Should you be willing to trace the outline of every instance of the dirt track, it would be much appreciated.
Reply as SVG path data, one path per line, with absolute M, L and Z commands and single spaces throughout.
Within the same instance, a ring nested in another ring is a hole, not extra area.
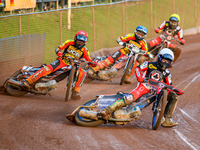
M 151 107 L 144 109 L 140 118 L 134 122 L 131 123 L 124 126 L 108 124 L 93 128 L 77 126 L 66 119 L 65 115 L 72 112 L 77 106 L 98 94 L 110 94 L 115 93 L 120 90 L 125 92 L 129 92 L 136 87 L 136 80 L 134 77 L 132 85 L 119 85 L 121 74 L 121 70 L 117 77 L 111 81 L 105 82 L 94 81 L 90 83 L 84 83 L 81 92 L 82 100 L 64 102 L 65 89 L 65 81 L 61 82 L 57 90 L 49 96 L 39 96 L 28 94 L 23 97 L 13 97 L 6 95 L 0 95 L 0 149 L 19 150 L 29 149 L 32 150 L 64 150 L 90 149 L 95 150 L 106 149 L 127 150 L 140 149 L 144 150 L 149 149 L 164 149 L 168 150 L 175 149 L 190 149 L 195 150 L 200 149 L 200 114 L 200 58 L 200 34 L 189 37 L 185 37 L 186 41 L 186 46 L 181 46 L 182 50 L 182 54 L 174 65 L 170 70 L 172 74 L 172 78 L 174 85 L 183 90 L 185 94 L 179 97 L 179 101 L 173 118 L 179 123 L 177 127 L 173 128 L 165 128 L 161 127 L 155 131 L 151 129 L 151 122 L 152 116 Z

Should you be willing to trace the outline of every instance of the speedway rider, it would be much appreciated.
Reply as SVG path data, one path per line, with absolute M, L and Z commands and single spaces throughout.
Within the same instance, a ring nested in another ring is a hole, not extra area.
M 167 69 L 170 65 L 174 59 L 174 55 L 172 51 L 168 48 L 164 48 L 159 52 L 158 56 L 158 60 L 155 62 L 146 61 L 142 64 L 136 67 L 136 71 L 135 72 L 138 82 L 139 82 L 137 86 L 133 91 L 128 94 L 125 94 L 122 99 L 120 99 L 115 102 L 109 106 L 100 111 L 100 115 L 101 115 L 103 119 L 107 119 L 108 116 L 114 111 L 135 101 L 140 97 L 145 94 L 149 93 L 151 89 L 151 87 L 146 81 L 149 79 L 153 79 L 158 81 L 162 81 L 169 85 L 172 85 L 171 76 L 171 75 L 168 69 Z M 176 106 L 177 100 L 177 94 L 182 96 L 183 92 L 181 90 L 180 91 L 172 92 L 170 91 L 167 98 L 168 102 L 166 106 L 164 114 L 163 121 L 161 125 L 165 127 L 172 127 L 177 125 L 178 123 L 172 121 L 172 117 Z
M 55 61 L 48 65 L 43 67 L 31 76 L 22 82 L 21 86 L 24 88 L 29 89 L 30 89 L 30 85 L 42 77 L 47 75 L 61 68 L 66 66 L 70 63 L 68 59 L 64 58 L 64 56 L 69 56 L 76 59 L 86 58 L 84 59 L 91 62 L 90 65 L 92 66 L 96 66 L 96 62 L 94 62 L 91 60 L 89 52 L 85 46 L 87 41 L 88 41 L 88 35 L 85 31 L 81 30 L 79 31 L 78 31 L 74 38 L 74 40 L 66 40 L 63 44 L 58 46 L 55 50 L 56 53 L 58 57 Z M 78 79 L 72 92 L 72 98 L 75 99 L 79 99 L 81 98 L 79 94 L 80 88 L 81 87 L 86 75 L 86 72 L 81 68 L 79 68 L 79 74 Z
M 125 47 L 123 47 L 123 48 L 114 53 L 110 56 L 106 58 L 106 59 L 99 62 L 98 63 L 96 67 L 92 67 L 92 70 L 95 72 L 108 66 L 112 64 L 121 58 L 128 54 L 130 54 L 130 51 L 126 46 L 127 43 L 136 43 L 140 49 L 147 51 L 147 44 L 145 40 L 143 39 L 146 37 L 147 33 L 147 29 L 143 26 L 138 26 L 135 30 L 134 34 L 132 33 L 125 35 L 127 36 L 122 36 L 118 38 L 117 39 L 118 44 Z M 132 72 L 126 76 L 125 83 L 130 85 L 131 81 L 129 81 L 130 77 L 134 74 L 134 67 Z M 137 61 L 141 63 L 142 63 L 148 59 L 147 57 L 141 55 L 138 59 Z
M 183 32 L 179 25 L 180 19 L 179 15 L 177 14 L 172 14 L 169 19 L 169 21 L 164 21 L 159 27 L 155 29 L 155 32 L 160 34 L 163 31 L 172 36 L 175 37 L 176 37 L 176 35 L 181 42 L 179 43 L 183 45 L 185 44 L 185 40 L 183 38 Z M 148 47 L 150 53 L 151 51 L 155 46 L 161 44 L 163 42 L 162 35 L 161 35 L 155 39 L 152 40 L 148 42 Z M 169 47 L 167 48 L 170 48 L 174 53 L 174 63 L 180 55 L 181 54 L 181 50 L 177 45 L 173 44 L 170 43 Z M 156 55 L 153 52 L 153 50 L 152 53 L 152 54 Z

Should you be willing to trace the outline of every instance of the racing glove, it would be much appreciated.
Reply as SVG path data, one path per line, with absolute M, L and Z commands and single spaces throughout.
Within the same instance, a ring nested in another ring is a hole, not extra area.
M 175 91 L 177 95 L 183 95 L 184 93 L 182 90 L 178 89 L 174 89 L 174 91 Z
M 154 30 L 155 32 L 160 34 L 160 33 L 163 31 L 158 28 L 157 28 Z
M 120 40 L 119 45 L 124 46 L 126 46 L 126 43 L 121 41 Z
M 57 54 L 57 56 L 62 57 L 63 55 L 63 54 L 60 50 Z

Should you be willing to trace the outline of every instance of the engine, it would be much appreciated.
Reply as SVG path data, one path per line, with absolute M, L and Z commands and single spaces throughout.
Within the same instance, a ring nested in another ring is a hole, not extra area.
M 35 89 L 38 91 L 46 91 L 55 90 L 57 87 L 57 82 L 54 80 L 49 80 L 49 81 L 44 83 L 42 82 L 36 83 L 35 85 Z

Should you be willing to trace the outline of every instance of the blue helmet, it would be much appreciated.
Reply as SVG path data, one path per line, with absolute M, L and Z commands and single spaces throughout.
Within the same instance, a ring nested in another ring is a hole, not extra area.
M 147 33 L 147 28 L 146 28 L 143 26 L 138 26 L 135 30 L 135 38 L 138 40 L 142 40 L 146 37 Z M 138 32 L 140 33 L 142 34 L 138 34 Z

